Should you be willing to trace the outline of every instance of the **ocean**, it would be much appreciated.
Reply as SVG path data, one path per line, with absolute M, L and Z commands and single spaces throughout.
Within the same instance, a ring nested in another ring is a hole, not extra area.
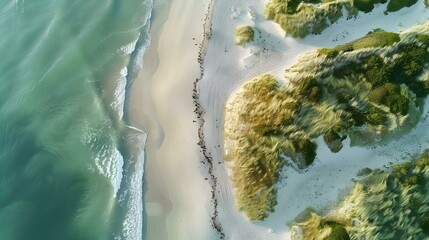
M 0 209 L 0 240 L 142 240 L 143 230 L 143 175 L 145 134 L 139 130 L 128 126 L 126 121 L 127 91 L 128 87 L 142 66 L 142 56 L 150 41 L 148 32 L 153 0 L 1 0 L 0 5 Z

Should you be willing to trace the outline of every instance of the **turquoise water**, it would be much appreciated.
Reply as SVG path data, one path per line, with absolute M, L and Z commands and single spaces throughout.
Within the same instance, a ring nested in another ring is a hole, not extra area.
M 71 240 L 142 239 L 142 202 L 143 146 L 146 136 L 138 131 L 126 127 L 122 120 L 126 90 L 126 83 L 130 81 L 141 65 L 138 61 L 148 42 L 146 33 L 152 5 L 151 0 L 1 0 L 0 4 L 0 208 L 0 240 Z

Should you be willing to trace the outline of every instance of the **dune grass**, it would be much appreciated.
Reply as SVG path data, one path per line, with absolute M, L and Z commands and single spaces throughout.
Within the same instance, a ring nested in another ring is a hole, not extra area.
M 279 178 L 279 173 L 288 159 L 299 168 L 303 169 L 312 164 L 316 155 L 316 139 L 323 136 L 325 142 L 332 152 L 339 152 L 342 147 L 342 140 L 348 136 L 353 137 L 361 131 L 371 133 L 367 136 L 383 136 L 394 130 L 410 123 L 406 121 L 410 108 L 417 108 L 415 97 L 422 98 L 429 94 L 429 79 L 418 79 L 428 71 L 426 66 L 429 62 L 428 44 L 418 40 L 426 38 L 416 34 L 411 34 L 401 39 L 396 35 L 382 44 L 373 40 L 363 49 L 338 52 L 336 56 L 330 58 L 320 53 L 314 53 L 311 57 L 302 59 L 287 72 L 288 85 L 281 84 L 273 75 L 262 75 L 245 84 L 226 109 L 225 124 L 225 147 L 227 151 L 226 160 L 231 161 L 232 179 L 235 189 L 238 208 L 243 211 L 252 220 L 264 220 L 273 209 L 276 203 L 276 193 L 275 184 Z M 373 139 L 367 138 L 362 142 L 369 144 L 380 138 L 375 137 Z M 353 46 L 361 46 L 358 40 L 349 44 Z M 378 31 L 374 34 L 393 34 Z
M 386 32 L 380 29 L 378 29 L 368 33 L 366 36 L 359 39 L 343 45 L 340 45 L 334 48 L 336 51 L 340 52 L 344 52 L 357 50 L 367 48 L 372 48 L 390 46 L 399 41 L 400 40 L 399 35 L 400 34 L 390 32 Z
M 235 40 L 236 44 L 241 45 L 246 44 L 244 43 L 250 42 L 254 40 L 254 36 L 255 34 L 254 30 L 251 26 L 245 25 L 247 26 L 240 26 L 236 28 L 235 33 Z
M 410 7 L 419 1 L 417 0 L 340 0 L 336 1 L 330 0 L 312 0 L 308 1 L 302 0 L 269 0 L 265 7 L 264 15 L 268 20 L 272 20 L 280 25 L 285 31 L 289 35 L 295 38 L 303 38 L 309 34 L 319 34 L 333 23 L 343 16 L 343 10 L 344 8 L 348 19 L 356 16 L 359 11 L 367 13 L 371 12 L 376 4 L 383 4 L 387 3 L 386 13 L 398 11 L 405 7 Z M 424 0 L 426 3 L 428 6 L 428 0 Z
M 422 155 L 402 164 L 395 164 L 386 170 L 377 169 L 369 171 L 363 179 L 357 181 L 348 195 L 330 212 L 324 216 L 320 216 L 312 210 L 305 214 L 312 216 L 303 220 L 299 218 L 292 224 L 299 227 L 304 233 L 303 239 L 396 239 L 429 239 L 429 208 L 427 204 L 429 200 L 427 193 L 427 185 L 429 181 L 429 153 L 427 152 Z M 326 232 L 327 224 L 332 229 L 329 236 Z
M 343 16 L 343 8 L 347 9 L 347 17 L 353 17 L 358 13 L 354 9 L 351 0 L 346 0 L 332 1 L 326 0 L 314 1 L 292 0 L 271 0 L 265 5 L 264 15 L 268 20 L 272 20 L 279 24 L 285 31 L 289 35 L 295 38 L 303 38 L 309 34 L 319 34 L 332 23 L 337 21 L 341 17 Z

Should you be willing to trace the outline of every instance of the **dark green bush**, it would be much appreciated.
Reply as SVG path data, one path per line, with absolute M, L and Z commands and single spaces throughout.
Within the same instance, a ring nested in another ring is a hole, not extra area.
M 425 216 L 421 224 L 421 229 L 422 229 L 424 233 L 429 235 L 429 216 Z
M 424 45 L 429 46 L 429 35 L 423 34 L 418 34 L 416 37 L 418 41 L 419 41 L 424 44 Z
M 362 11 L 367 13 L 372 11 L 374 7 L 375 4 L 380 3 L 385 3 L 388 1 L 386 0 L 354 0 L 353 3 L 355 7 L 361 11 Z
M 333 222 L 328 222 L 330 223 L 326 223 L 331 227 L 331 232 L 329 236 L 325 237 L 324 240 L 350 240 L 350 237 L 346 229 L 341 225 L 337 223 Z
M 354 125 L 355 126 L 362 126 L 365 122 L 366 118 L 365 117 L 361 111 L 355 107 L 351 106 L 346 106 L 348 107 L 344 110 L 351 114 L 351 118 L 353 119 Z
M 387 12 L 394 12 L 399 10 L 405 7 L 409 7 L 415 4 L 419 0 L 390 0 L 387 6 Z
M 352 95 L 348 93 L 344 92 L 340 92 L 336 94 L 336 98 L 339 103 L 345 104 L 349 104 L 352 99 Z
M 332 129 L 329 130 L 329 131 L 325 133 L 323 138 L 326 143 L 330 143 L 335 141 L 337 140 L 341 140 L 341 136 L 336 132 Z
M 368 96 L 369 100 L 378 104 L 382 104 L 390 108 L 390 111 L 395 114 L 407 115 L 409 107 L 409 99 L 401 94 L 400 86 L 390 83 L 385 83 L 385 84 L 372 90 Z

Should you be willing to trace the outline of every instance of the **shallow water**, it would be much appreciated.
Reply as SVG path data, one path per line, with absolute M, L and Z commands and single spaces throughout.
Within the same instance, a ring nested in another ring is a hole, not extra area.
M 152 0 L 26 0 L 5 0 L 0 2 L 0 120 L 0 239 L 10 240 L 89 239 L 141 239 L 142 231 L 141 182 L 143 171 L 142 149 L 146 135 L 124 126 L 122 119 L 127 84 L 138 70 L 139 63 L 134 60 L 139 58 L 147 42 L 147 31 L 152 5 Z

